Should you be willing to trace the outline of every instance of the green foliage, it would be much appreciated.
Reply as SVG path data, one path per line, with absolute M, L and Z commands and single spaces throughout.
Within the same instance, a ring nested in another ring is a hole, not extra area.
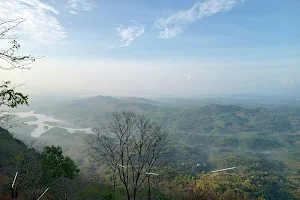
M 28 147 L 21 141 L 15 138 L 7 131 L 0 127 L 0 175 L 3 174 L 12 180 L 15 173 L 19 171 L 19 175 L 15 185 L 17 187 L 20 194 L 27 196 L 28 199 L 37 199 L 37 197 L 46 187 L 51 187 L 52 196 L 57 196 L 62 186 L 66 180 L 73 179 L 75 178 L 79 171 L 73 160 L 68 157 L 64 157 L 61 148 L 62 147 L 46 146 L 42 154 L 33 149 Z M 0 188 L 9 188 L 11 184 L 11 180 L 8 185 L 3 185 L 0 180 Z M 1 190 L 0 194 L 5 191 Z
M 9 88 L 9 85 L 12 84 L 8 81 L 7 81 L 0 85 L 0 106 L 7 106 L 13 108 L 17 107 L 19 105 L 29 105 L 28 102 L 28 96 L 25 95 L 19 92 L 17 92 L 16 93 L 15 88 Z
M 166 191 L 165 192 L 172 196 L 176 199 L 207 199 L 217 200 L 221 199 L 226 200 L 238 200 L 242 199 L 246 200 L 263 199 L 296 199 L 290 194 L 286 192 L 285 181 L 274 175 L 266 172 L 260 171 L 244 173 L 221 173 L 205 174 L 196 179 L 182 175 L 178 175 L 174 180 L 170 182 L 166 182 Z
M 113 200 L 113 188 L 106 185 L 88 183 L 83 189 L 77 192 L 76 197 L 79 197 L 80 199 L 87 200 Z
M 46 181 L 51 183 L 53 181 L 61 177 L 67 177 L 65 178 L 73 179 L 79 172 L 79 170 L 75 164 L 73 160 L 72 160 L 68 157 L 64 157 L 62 152 L 62 148 L 58 146 L 59 147 L 51 146 L 52 147 L 46 146 L 42 154 L 43 156 L 43 163 L 42 168 L 44 172 L 44 177 Z

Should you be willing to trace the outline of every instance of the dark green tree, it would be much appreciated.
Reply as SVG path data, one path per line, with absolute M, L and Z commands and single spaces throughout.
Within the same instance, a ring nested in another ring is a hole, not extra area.
M 42 153 L 43 157 L 43 161 L 42 168 L 44 176 L 43 179 L 47 184 L 51 184 L 56 180 L 63 177 L 70 179 L 73 179 L 79 172 L 79 170 L 72 159 L 68 157 L 64 157 L 63 155 L 62 148 L 58 146 L 56 147 L 52 145 L 51 147 L 48 146 L 44 147 L 44 149 Z
M 3 105 L 13 108 L 17 107 L 19 105 L 28 105 L 28 96 L 21 93 L 15 91 L 15 87 L 10 87 L 11 84 L 10 81 L 4 81 L 0 86 L 0 106 L 4 106 Z

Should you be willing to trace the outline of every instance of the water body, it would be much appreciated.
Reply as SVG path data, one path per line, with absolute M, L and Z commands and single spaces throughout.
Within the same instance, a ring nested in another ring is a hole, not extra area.
M 67 127 L 61 126 L 52 126 L 46 123 L 49 122 L 55 122 L 67 124 L 71 124 L 60 120 L 56 119 L 50 116 L 39 114 L 34 113 L 34 111 L 29 111 L 31 112 L 24 112 L 14 113 L 18 116 L 22 118 L 28 117 L 32 117 L 32 116 L 37 118 L 37 120 L 30 120 L 26 122 L 25 123 L 29 125 L 37 125 L 38 127 L 34 129 L 31 133 L 31 136 L 34 137 L 38 137 L 45 132 L 50 129 L 55 127 L 65 129 L 70 133 L 73 133 L 77 131 L 82 131 L 88 133 L 92 133 L 92 132 L 91 128 L 80 129 Z M 49 127 L 47 129 L 43 128 L 45 127 Z

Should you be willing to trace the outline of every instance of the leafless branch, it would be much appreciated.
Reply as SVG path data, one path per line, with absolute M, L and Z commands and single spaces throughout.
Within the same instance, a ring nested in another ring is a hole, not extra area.
M 20 127 L 24 125 L 24 122 L 18 117 L 14 114 L 10 112 L 8 111 L 10 110 L 0 110 L 0 127 L 1 127 L 9 131 L 13 130 L 15 128 Z
M 21 19 L 9 20 L 10 21 L 1 22 L 0 25 L 0 40 L 8 39 L 12 39 L 11 44 L 12 46 L 6 49 L 0 49 L 0 59 L 4 61 L 8 65 L 0 65 L 0 69 L 4 70 L 21 69 L 29 69 L 31 68 L 27 66 L 31 64 L 38 58 L 31 55 L 23 55 L 19 54 L 19 49 L 21 48 L 20 44 L 16 41 L 16 37 L 14 37 L 8 36 L 8 33 L 17 27 L 27 19 L 21 18 Z
M 113 171 L 117 169 L 119 177 L 125 188 L 127 193 L 127 200 L 131 199 L 136 200 L 139 189 L 144 184 L 147 177 L 145 173 L 148 172 L 152 172 L 159 164 L 163 152 L 167 144 L 167 133 L 162 130 L 161 127 L 156 124 L 151 122 L 146 116 L 141 115 L 137 115 L 131 112 L 123 112 L 119 113 L 113 113 L 110 118 L 107 119 L 106 123 L 94 129 L 95 136 L 94 134 L 86 141 L 89 149 L 89 153 L 95 160 L 100 161 L 108 165 Z M 117 164 L 124 166 L 116 168 Z
M 24 18 L 20 18 L 18 19 L 10 20 L 3 22 L 0 23 L 0 39 L 15 39 L 15 37 L 13 37 L 7 36 L 7 33 L 18 26 L 25 21 L 27 20 Z

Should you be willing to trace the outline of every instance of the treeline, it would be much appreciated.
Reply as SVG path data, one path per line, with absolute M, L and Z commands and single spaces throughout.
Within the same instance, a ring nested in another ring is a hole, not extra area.
M 293 108 L 285 107 L 287 108 L 268 109 L 260 108 L 252 109 L 229 105 L 225 106 L 213 104 L 199 108 L 181 109 L 175 109 L 174 112 L 159 112 L 159 108 L 153 111 L 148 115 L 158 122 L 162 123 L 165 128 L 171 128 L 176 131 L 184 132 L 199 133 L 226 134 L 236 134 L 242 132 L 261 132 L 265 133 L 284 132 L 295 132 L 300 130 L 300 108 Z

